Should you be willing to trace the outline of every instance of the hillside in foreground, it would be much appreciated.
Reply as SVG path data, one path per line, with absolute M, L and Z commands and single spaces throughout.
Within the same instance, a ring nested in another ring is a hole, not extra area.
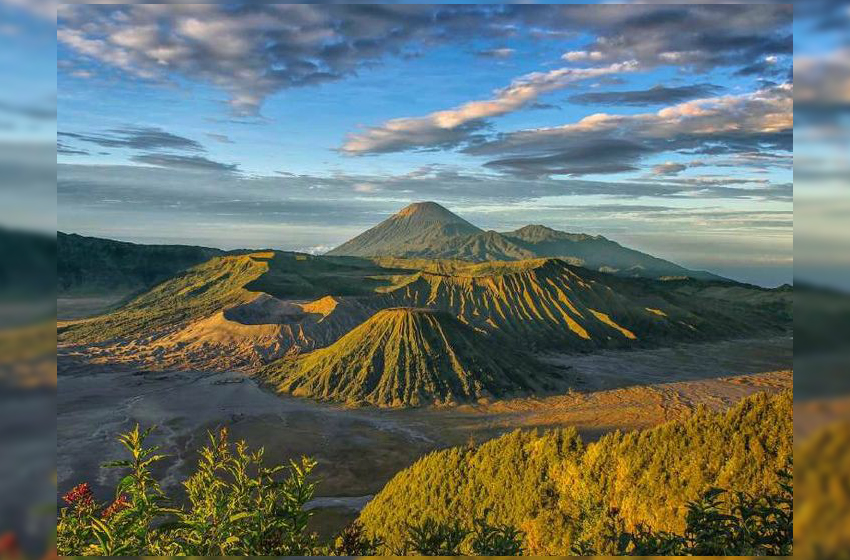
M 278 391 L 321 399 L 357 403 L 361 402 L 390 407 L 467 402 L 486 397 L 498 397 L 551 387 L 551 381 L 544 373 L 548 368 L 516 350 L 502 347 L 446 312 L 419 308 L 393 308 L 380 311 L 330 346 L 300 356 L 282 358 L 261 371 L 260 376 L 275 386 Z
M 396 527 L 417 524 L 429 518 L 439 522 L 458 522 L 467 527 L 489 510 L 490 522 L 517 527 L 524 532 L 524 548 L 533 555 L 567 555 L 578 541 L 589 542 L 599 550 L 608 512 L 615 507 L 629 530 L 641 524 L 655 531 L 681 532 L 684 526 L 682 507 L 712 486 L 761 495 L 778 482 L 777 471 L 785 467 L 792 456 L 792 394 L 790 390 L 771 396 L 758 393 L 726 411 L 716 412 L 700 409 L 689 418 L 639 432 L 613 432 L 594 443 L 584 445 L 574 429 L 515 432 L 475 447 L 459 447 L 429 454 L 391 480 L 361 513 L 360 520 L 369 534 L 385 538 L 390 545 L 398 545 Z

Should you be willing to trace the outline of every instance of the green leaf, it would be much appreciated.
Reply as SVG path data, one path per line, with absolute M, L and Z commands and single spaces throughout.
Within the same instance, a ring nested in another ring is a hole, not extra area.
M 115 460 L 117 461 L 112 461 L 104 463 L 100 466 L 103 468 L 127 468 L 132 467 L 132 462 L 127 460 Z
M 246 518 L 250 517 L 254 514 L 247 512 L 241 512 L 230 516 L 229 521 L 232 523 L 240 520 Z

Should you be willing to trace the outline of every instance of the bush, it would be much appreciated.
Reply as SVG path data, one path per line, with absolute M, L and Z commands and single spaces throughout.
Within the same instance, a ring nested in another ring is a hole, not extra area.
M 68 506 L 61 509 L 57 527 L 57 550 L 63 556 L 274 556 L 313 555 L 368 556 L 381 554 L 439 556 L 477 555 L 486 556 L 510 556 L 523 554 L 528 536 L 511 524 L 492 523 L 500 512 L 485 509 L 482 517 L 474 517 L 472 522 L 437 520 L 429 508 L 422 509 L 416 521 L 395 525 L 386 536 L 391 542 L 369 535 L 358 521 L 350 525 L 332 542 L 322 545 L 306 528 L 311 514 L 303 508 L 313 497 L 316 484 L 310 476 L 316 462 L 306 458 L 282 466 L 266 467 L 263 450 L 250 451 L 244 440 L 231 445 L 226 429 L 220 430 L 201 451 L 197 470 L 185 481 L 186 503 L 178 507 L 163 491 L 151 473 L 151 466 L 165 458 L 156 447 L 144 447 L 150 431 L 137 428 L 119 437 L 131 458 L 103 465 L 126 470 L 110 503 L 99 503 L 87 483 L 77 485 L 62 497 Z M 570 551 L 580 555 L 792 555 L 793 504 L 790 465 L 777 474 L 777 489 L 761 495 L 710 488 L 697 499 L 687 503 L 683 533 L 650 529 L 642 523 L 633 524 L 620 510 L 611 508 L 601 515 L 599 536 L 576 540 Z M 555 439 L 574 452 L 573 438 Z M 595 511 L 603 506 L 589 503 Z M 463 518 L 474 512 L 465 510 Z
M 225 428 L 216 435 L 210 434 L 210 443 L 202 449 L 197 471 L 183 483 L 188 495 L 188 505 L 176 508 L 151 475 L 151 466 L 166 457 L 156 453 L 157 447 L 148 448 L 143 445 L 151 430 L 140 433 L 138 425 L 134 430 L 118 437 L 133 459 L 107 463 L 106 467 L 127 469 L 128 473 L 117 486 L 114 501 L 108 505 L 97 503 L 88 485 L 80 484 L 63 497 L 69 507 L 62 508 L 57 525 L 57 548 L 60 555 L 200 555 L 309 555 L 315 547 L 315 537 L 307 533 L 306 525 L 310 515 L 303 507 L 313 496 L 315 484 L 307 479 L 316 463 L 306 458 L 285 466 L 266 467 L 263 461 L 263 450 L 249 451 L 245 442 L 230 445 Z
M 396 555 L 447 556 L 514 556 L 522 554 L 522 534 L 513 527 L 489 525 L 484 519 L 475 519 L 473 530 L 468 530 L 458 523 L 439 523 L 430 518 L 419 524 L 407 526 L 407 534 L 404 546 L 401 550 L 392 552 Z

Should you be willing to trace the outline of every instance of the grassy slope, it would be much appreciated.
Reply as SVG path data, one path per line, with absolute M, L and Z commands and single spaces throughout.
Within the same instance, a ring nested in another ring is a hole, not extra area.
M 94 342 L 118 337 L 129 338 L 140 338 L 154 336 L 186 324 L 191 320 L 206 317 L 226 307 L 247 301 L 251 294 L 242 287 L 258 278 L 268 270 L 269 253 L 255 253 L 231 257 L 216 257 L 200 265 L 180 273 L 134 299 L 114 312 L 64 327 L 59 334 L 61 342 Z
M 261 291 L 279 298 L 309 300 L 328 295 L 373 294 L 377 290 L 391 285 L 395 278 L 403 278 L 407 271 L 383 268 L 368 260 L 348 257 L 329 258 L 284 252 L 264 252 L 218 257 L 184 271 L 154 287 L 113 312 L 62 328 L 60 341 L 89 343 L 118 337 L 129 338 L 146 338 L 169 332 L 190 322 L 206 318 L 223 309 L 247 301 Z
M 500 396 L 539 387 L 543 368 L 527 357 L 501 347 L 446 313 L 420 309 L 398 308 L 381 311 L 330 346 L 299 357 L 281 359 L 264 370 L 262 375 L 276 385 L 280 391 L 318 398 L 354 402 L 366 402 L 381 406 L 415 406 L 425 404 L 469 401 L 485 396 Z
M 695 282 L 665 282 L 637 279 L 622 279 L 576 267 L 554 258 L 515 262 L 485 263 L 465 267 L 455 263 L 444 273 L 426 273 L 387 294 L 392 304 L 443 309 L 452 313 L 468 324 L 532 347 L 586 350 L 602 347 L 630 347 L 636 344 L 655 344 L 679 340 L 701 340 L 768 332 L 783 328 L 788 319 L 772 308 L 764 309 L 742 303 L 741 293 L 727 300 L 700 298 L 699 289 L 713 289 L 711 285 Z M 743 294 L 748 295 L 753 290 L 742 287 Z M 682 293 L 683 286 L 691 288 Z
M 368 308 L 415 307 L 445 310 L 475 328 L 501 337 L 508 342 L 521 342 L 524 348 L 556 348 L 562 350 L 590 350 L 601 347 L 627 347 L 668 343 L 675 340 L 696 340 L 762 334 L 784 328 L 790 319 L 788 294 L 741 286 L 734 287 L 691 281 L 663 282 L 640 279 L 625 279 L 570 266 L 560 260 L 546 259 L 512 262 L 471 263 L 406 259 L 368 259 L 353 257 L 319 257 L 284 252 L 218 257 L 167 280 L 114 312 L 63 329 L 62 341 L 91 342 L 117 337 L 146 338 L 207 317 L 229 306 L 244 302 L 254 292 L 266 292 L 278 298 L 308 300 L 326 296 L 355 296 Z
M 597 539 L 607 510 L 616 506 L 630 527 L 641 522 L 657 530 L 682 530 L 682 506 L 711 485 L 756 493 L 769 489 L 776 481 L 775 471 L 785 465 L 792 452 L 792 393 L 788 391 L 772 396 L 754 395 L 726 412 L 697 411 L 692 417 L 640 432 L 612 433 L 584 447 L 573 429 L 532 432 L 514 432 L 476 447 L 457 448 L 431 453 L 394 477 L 359 516 L 368 533 L 392 539 L 397 527 L 429 517 L 443 521 L 458 521 L 466 525 L 489 509 L 492 521 L 520 527 L 526 534 L 526 545 L 534 554 L 569 554 L 571 544 L 580 539 Z

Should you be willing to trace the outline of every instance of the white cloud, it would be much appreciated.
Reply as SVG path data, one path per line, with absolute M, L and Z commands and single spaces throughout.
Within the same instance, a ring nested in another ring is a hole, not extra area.
M 557 90 L 579 81 L 611 75 L 638 71 L 639 65 L 634 61 L 625 61 L 598 68 L 562 68 L 546 72 L 538 72 L 527 74 L 515 80 L 508 86 L 494 92 L 492 99 L 471 101 L 452 109 L 438 111 L 422 117 L 409 117 L 392 119 L 379 126 L 369 128 L 363 133 L 350 135 L 342 147 L 342 152 L 351 155 L 392 152 L 414 149 L 456 145 L 467 139 L 471 133 L 480 128 L 474 125 L 483 119 L 501 116 L 525 107 L 543 95 Z

